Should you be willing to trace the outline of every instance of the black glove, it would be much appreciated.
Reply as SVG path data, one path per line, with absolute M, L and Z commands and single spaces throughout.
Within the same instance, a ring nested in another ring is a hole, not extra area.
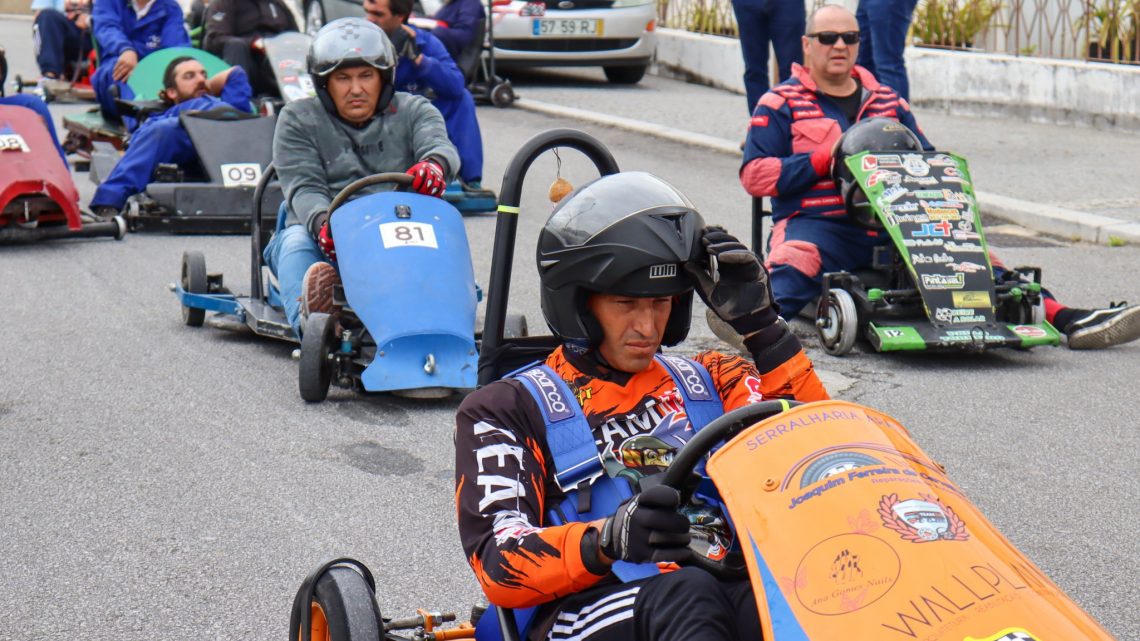
M 628 499 L 617 508 L 616 512 L 605 521 L 600 532 L 599 546 L 603 554 L 612 559 L 637 563 L 681 561 L 689 557 L 690 527 L 688 518 L 676 511 L 680 503 L 680 494 L 674 489 L 658 484 Z
M 745 336 L 772 326 L 778 319 L 778 307 L 772 298 L 768 273 L 755 254 L 737 239 L 718 226 L 708 226 L 702 232 L 701 242 L 704 250 L 698 258 L 686 264 L 686 269 L 696 282 L 696 290 L 707 306 L 738 333 Z
M 402 26 L 392 37 L 393 45 L 399 56 L 406 58 L 413 62 L 420 56 L 422 52 L 415 37 L 411 34 Z

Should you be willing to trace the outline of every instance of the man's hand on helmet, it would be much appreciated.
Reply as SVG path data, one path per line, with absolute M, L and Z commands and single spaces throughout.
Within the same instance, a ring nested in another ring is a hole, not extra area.
M 695 280 L 697 292 L 707 306 L 738 333 L 746 337 L 771 326 L 778 321 L 778 308 L 772 298 L 768 273 L 755 254 L 737 239 L 718 226 L 707 226 L 701 233 L 701 249 L 698 258 L 686 264 L 686 269 Z
M 439 197 L 446 188 L 446 183 L 444 171 L 441 165 L 433 159 L 428 158 L 414 165 L 405 172 L 414 177 L 410 188 L 421 194 Z
M 649 562 L 670 562 L 683 561 L 689 557 L 690 527 L 688 518 L 678 512 L 681 496 L 675 489 L 658 484 L 628 499 L 618 507 L 614 514 L 605 520 L 601 526 L 598 544 L 602 554 L 613 560 L 622 560 L 636 563 Z

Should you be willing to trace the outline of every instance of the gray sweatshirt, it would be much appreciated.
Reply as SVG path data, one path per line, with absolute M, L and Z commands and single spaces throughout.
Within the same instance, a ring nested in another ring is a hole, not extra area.
M 453 180 L 461 163 L 456 150 L 448 138 L 444 121 L 439 111 L 425 98 L 396 91 L 388 109 L 362 128 L 352 127 L 327 112 L 317 98 L 307 98 L 287 104 L 280 113 L 276 127 L 273 146 L 273 157 L 287 205 L 287 225 L 306 224 L 318 212 L 326 210 L 337 193 L 353 181 L 373 174 L 387 172 L 405 172 L 415 163 L 433 156 L 444 161 L 448 181 Z M 357 193 L 355 197 L 396 188 L 394 184 L 370 186 Z

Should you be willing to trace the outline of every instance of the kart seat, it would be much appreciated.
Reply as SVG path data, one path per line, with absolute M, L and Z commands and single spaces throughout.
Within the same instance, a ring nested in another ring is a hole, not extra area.
M 222 165 L 240 163 L 257 163 L 263 170 L 272 160 L 272 143 L 276 120 L 276 116 L 262 117 L 225 106 L 220 106 L 207 111 L 189 111 L 181 114 L 180 119 L 182 125 L 187 132 L 199 156 L 199 160 L 211 183 L 225 184 Z

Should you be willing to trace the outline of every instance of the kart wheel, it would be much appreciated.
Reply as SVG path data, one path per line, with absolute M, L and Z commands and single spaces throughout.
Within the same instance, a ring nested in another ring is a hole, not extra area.
M 317 582 L 311 604 L 311 640 L 316 641 L 379 641 L 385 637 L 380 610 L 366 581 L 357 571 L 347 567 L 333 567 L 323 574 Z
M 516 99 L 512 86 L 508 83 L 501 83 L 494 86 L 490 94 L 490 101 L 495 107 L 504 108 L 511 106 Z
M 114 240 L 122 240 L 126 235 L 128 231 L 127 221 L 121 216 L 114 216 L 113 221 L 116 225 L 116 232 L 114 236 Z
M 504 338 L 520 338 L 529 336 L 525 315 L 519 314 L 508 314 L 505 319 L 504 332 Z
M 327 397 L 332 375 L 332 363 L 330 359 L 335 333 L 336 322 L 327 314 L 315 313 L 309 316 L 305 324 L 301 344 L 301 354 L 299 366 L 299 389 L 302 399 L 308 402 L 323 402 Z
M 184 291 L 195 294 L 205 294 L 208 290 L 208 283 L 204 257 L 202 253 L 197 251 L 188 251 L 183 253 L 181 265 L 181 286 Z M 199 308 L 182 305 L 182 317 L 185 324 L 194 327 L 199 327 L 203 324 L 206 310 Z
M 828 308 L 826 317 L 821 317 L 817 314 L 817 327 L 824 350 L 828 353 L 835 356 L 841 356 L 849 352 L 853 346 L 857 336 L 858 322 L 857 313 L 854 301 L 847 291 L 840 289 L 829 289 L 828 294 Z

